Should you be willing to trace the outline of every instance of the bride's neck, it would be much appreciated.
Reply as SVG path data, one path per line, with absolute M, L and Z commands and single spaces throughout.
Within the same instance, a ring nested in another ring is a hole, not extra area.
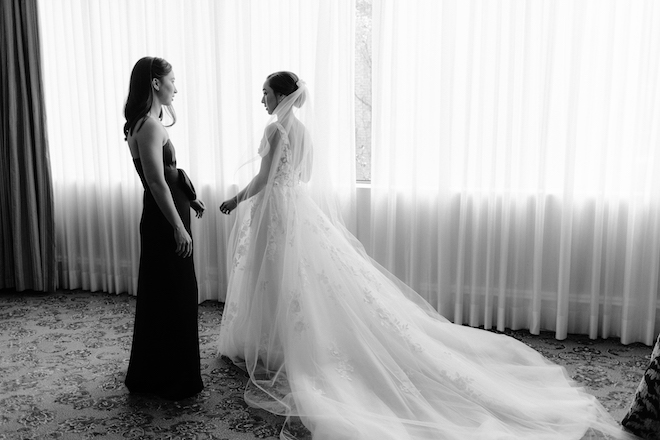
M 294 117 L 293 112 L 290 111 L 284 114 L 279 114 L 277 115 L 278 121 L 282 123 L 283 122 L 297 119 Z

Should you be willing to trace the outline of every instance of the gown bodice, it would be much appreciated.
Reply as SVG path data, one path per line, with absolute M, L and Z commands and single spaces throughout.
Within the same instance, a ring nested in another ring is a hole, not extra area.
M 178 182 L 178 177 L 176 157 L 176 153 L 173 145 L 169 138 L 163 146 L 163 161 L 165 178 L 170 187 Z M 150 191 L 149 190 L 141 160 L 139 157 L 133 159 L 134 164 L 143 186 L 146 191 Z
M 177 210 L 187 230 L 190 232 L 190 201 L 183 189 L 182 178 L 177 168 L 176 153 L 172 142 L 168 139 L 163 146 L 163 160 L 164 176 L 169 188 Z M 147 182 L 141 159 L 139 158 L 133 158 L 134 165 L 142 183 L 145 193 L 145 206 L 149 206 L 156 203 Z M 162 222 L 166 222 L 165 218 L 159 209 L 150 210 L 146 211 L 152 215 L 160 217 Z

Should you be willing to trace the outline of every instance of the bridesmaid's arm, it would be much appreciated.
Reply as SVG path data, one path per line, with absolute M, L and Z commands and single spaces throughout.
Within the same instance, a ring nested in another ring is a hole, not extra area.
M 137 141 L 142 165 L 146 181 L 156 202 L 164 216 L 173 227 L 177 254 L 182 257 L 189 257 L 192 253 L 192 239 L 186 229 L 176 209 L 171 193 L 164 176 L 163 155 L 163 146 L 167 139 L 167 133 L 162 125 L 149 117 L 137 134 Z
M 197 199 L 190 201 L 190 205 L 193 210 L 195 211 L 197 219 L 198 218 L 202 218 L 203 214 L 205 210 L 205 205 L 201 199 Z

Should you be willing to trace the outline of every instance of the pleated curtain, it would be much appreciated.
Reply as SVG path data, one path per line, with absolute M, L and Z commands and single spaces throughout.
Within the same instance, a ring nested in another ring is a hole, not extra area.
M 373 149 L 369 252 L 456 323 L 498 329 L 552 330 L 560 340 L 570 333 L 588 334 L 591 338 L 620 336 L 624 344 L 639 340 L 651 346 L 660 329 L 658 282 L 660 243 L 660 8 L 659 2 L 614 0 L 484 1 L 447 0 L 398 2 L 374 0 L 373 27 Z
M 139 228 L 143 190 L 122 133 L 124 107 L 132 65 L 143 56 L 160 56 L 172 64 L 179 94 L 173 99 L 178 121 L 167 131 L 176 150 L 178 167 L 187 170 L 208 210 L 202 220 L 192 220 L 194 255 L 199 287 L 199 300 L 224 300 L 227 276 L 226 247 L 233 219 L 219 213 L 218 206 L 243 186 L 258 169 L 257 150 L 268 116 L 261 102 L 263 84 L 268 74 L 281 70 L 292 70 L 308 83 L 319 118 L 330 128 L 316 141 L 318 152 L 333 151 L 324 155 L 338 182 L 347 182 L 338 190 L 349 226 L 356 174 L 349 165 L 353 160 L 353 114 L 345 108 L 353 98 L 353 1 L 282 0 L 274 1 L 242 0 L 41 0 L 39 6 L 54 191 L 57 232 L 59 284 L 63 288 L 81 288 L 93 291 L 136 293 L 139 262 Z
M 29 290 L 50 292 L 56 289 L 56 258 L 52 184 L 51 179 L 40 53 L 37 0 L 7 0 L 0 3 L 0 289 Z
M 659 199 L 660 5 L 651 0 L 518 1 L 510 0 L 372 1 L 372 180 L 355 199 L 354 98 L 354 3 L 350 1 L 188 1 L 168 0 L 106 1 L 42 0 L 39 4 L 54 189 L 60 285 L 113 292 L 135 292 L 139 251 L 138 230 L 142 191 L 121 133 L 123 107 L 131 67 L 143 55 L 162 56 L 173 64 L 179 93 L 175 99 L 178 121 L 169 131 L 181 167 L 189 172 L 209 210 L 204 220 L 192 222 L 201 299 L 224 299 L 226 279 L 225 247 L 232 220 L 218 214 L 217 206 L 237 189 L 259 162 L 252 162 L 267 115 L 260 104 L 262 80 L 273 70 L 293 70 L 309 84 L 323 135 L 315 139 L 338 183 L 346 221 L 374 258 L 418 291 L 453 322 L 475 326 L 554 331 L 560 340 L 571 332 L 652 344 L 660 328 L 658 309 Z

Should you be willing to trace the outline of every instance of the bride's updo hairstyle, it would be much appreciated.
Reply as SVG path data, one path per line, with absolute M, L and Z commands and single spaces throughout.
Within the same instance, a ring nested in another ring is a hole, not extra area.
M 279 93 L 288 96 L 296 91 L 299 87 L 298 83 L 299 79 L 295 73 L 286 71 L 281 71 L 270 74 L 267 78 L 268 84 L 275 93 Z M 305 103 L 305 94 L 301 94 L 293 104 L 295 107 L 299 108 Z

